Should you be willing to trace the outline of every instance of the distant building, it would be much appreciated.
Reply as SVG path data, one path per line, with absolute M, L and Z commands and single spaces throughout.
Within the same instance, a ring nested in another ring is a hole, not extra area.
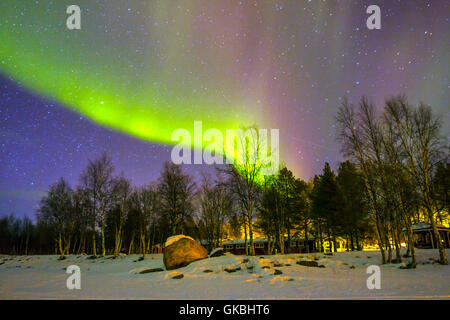
M 312 239 L 305 240 L 304 238 L 300 237 L 291 237 L 290 242 L 285 238 L 285 253 L 300 253 L 313 252 L 317 251 L 316 240 Z M 222 243 L 225 252 L 229 252 L 236 255 L 241 255 L 245 254 L 245 240 L 229 240 Z M 255 255 L 262 255 L 269 254 L 269 242 L 267 238 L 261 238 L 257 239 L 253 239 L 255 251 Z M 249 240 L 248 243 L 249 246 Z
M 284 249 L 284 253 L 310 253 L 319 252 L 320 248 L 319 239 L 312 236 L 308 238 L 308 240 L 301 236 L 291 236 L 289 241 L 285 236 Z M 332 238 L 330 242 L 326 236 L 322 240 L 322 248 L 323 252 L 341 252 L 349 250 L 347 240 L 341 237 L 336 237 L 334 242 Z M 245 255 L 245 240 L 241 239 L 235 240 L 222 240 L 220 245 L 218 247 L 223 248 L 224 252 L 228 252 L 237 255 Z M 253 240 L 256 255 L 265 255 L 269 254 L 269 240 L 266 238 L 254 238 Z M 164 253 L 164 245 L 158 244 L 153 247 L 152 253 Z M 209 243 L 206 239 L 194 240 L 206 248 L 207 248 Z M 378 248 L 376 247 L 373 248 L 364 243 L 364 248 L 371 250 Z M 277 251 L 276 247 L 272 250 L 272 254 L 280 253 L 279 247 Z M 246 244 L 249 246 L 249 239 Z M 337 248 L 333 248 L 335 244 Z M 216 246 L 212 246 L 213 250 Z
M 152 253 L 156 254 L 163 253 L 164 251 L 164 246 L 160 244 L 157 244 L 152 247 Z
M 430 248 L 434 249 L 438 247 L 436 238 L 433 230 L 430 223 L 422 222 L 413 224 L 412 228 L 413 230 L 415 247 L 420 248 Z M 442 225 L 437 225 L 437 229 L 440 235 L 442 243 L 445 248 L 450 248 L 450 228 L 446 227 Z

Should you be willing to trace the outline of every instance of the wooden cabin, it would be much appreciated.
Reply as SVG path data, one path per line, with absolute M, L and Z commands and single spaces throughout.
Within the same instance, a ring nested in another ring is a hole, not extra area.
M 296 237 L 292 237 L 289 242 L 287 238 L 285 240 L 285 253 L 298 253 L 313 252 L 317 251 L 317 248 L 315 239 L 311 239 L 305 240 L 304 238 Z M 229 252 L 236 255 L 245 255 L 245 240 L 229 240 L 222 243 L 225 252 Z M 265 255 L 269 254 L 269 242 L 267 238 L 262 238 L 258 239 L 254 239 L 255 255 Z M 272 253 L 276 253 L 275 251 Z
M 421 222 L 419 223 L 413 224 L 412 228 L 413 230 L 415 247 L 420 248 L 429 248 L 434 249 L 438 248 L 437 244 L 437 240 L 433 230 L 430 223 Z M 450 228 L 446 227 L 442 225 L 437 225 L 437 229 L 440 235 L 442 243 L 445 248 L 450 248 Z
M 150 253 L 155 254 L 162 254 L 164 251 L 164 246 L 160 245 L 162 244 L 157 244 L 152 247 L 152 252 Z

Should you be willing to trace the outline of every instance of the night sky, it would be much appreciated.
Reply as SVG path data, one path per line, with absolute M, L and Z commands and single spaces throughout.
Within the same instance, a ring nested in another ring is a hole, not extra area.
M 172 130 L 179 128 L 192 129 L 194 120 L 201 120 L 205 128 L 235 128 L 256 123 L 260 128 L 280 128 L 280 159 L 298 176 L 306 180 L 320 172 L 326 160 L 336 167 L 341 158 L 335 136 L 334 117 L 343 97 L 355 102 L 364 94 L 380 106 L 388 95 L 404 93 L 414 105 L 421 101 L 430 105 L 442 116 L 444 136 L 449 136 L 449 101 L 450 2 L 446 1 L 210 1 L 71 1 L 29 1 L 1 0 L 0 6 L 0 214 L 34 215 L 38 200 L 52 183 L 63 175 L 74 186 L 86 164 L 106 150 L 111 154 L 118 174 L 122 172 L 138 186 L 157 179 L 163 162 L 170 160 L 170 141 Z M 380 5 L 382 30 L 367 30 L 365 8 L 372 4 Z M 73 3 L 81 7 L 81 30 L 67 30 L 65 8 Z M 195 175 L 203 170 L 212 171 L 211 165 L 188 165 L 185 170 Z

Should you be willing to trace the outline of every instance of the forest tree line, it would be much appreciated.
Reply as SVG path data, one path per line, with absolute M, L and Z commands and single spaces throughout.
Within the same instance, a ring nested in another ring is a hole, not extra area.
M 167 237 L 180 233 L 204 240 L 209 250 L 220 245 L 224 238 L 245 238 L 246 254 L 255 255 L 253 240 L 257 231 L 269 239 L 269 252 L 285 253 L 284 241 L 296 236 L 318 240 L 319 250 L 323 251 L 326 243 L 336 251 L 336 238 L 345 238 L 347 250 L 362 250 L 366 242 L 377 242 L 383 263 L 402 262 L 401 243 L 406 241 L 408 248 L 406 256 L 411 257 L 410 268 L 417 266 L 413 243 L 412 224 L 421 221 L 429 222 L 436 231 L 436 225 L 449 218 L 449 176 L 448 147 L 440 136 L 441 123 L 430 107 L 422 104 L 417 107 L 409 105 L 404 96 L 387 99 L 381 113 L 364 97 L 356 107 L 344 101 L 336 116 L 343 153 L 348 160 L 339 164 L 336 174 L 327 162 L 321 174 L 306 182 L 297 177 L 285 166 L 275 175 L 260 177 L 262 163 L 245 160 L 242 164 L 219 166 L 214 176 L 203 174 L 199 182 L 184 172 L 182 166 L 167 162 L 163 166 L 159 179 L 145 186 L 136 187 L 123 175 L 116 175 L 111 158 L 105 153 L 89 163 L 80 176 L 78 185 L 72 188 L 64 178 L 54 183 L 40 202 L 35 224 L 27 217 L 20 219 L 11 214 L 0 219 L 0 253 L 20 254 L 57 253 L 62 258 L 69 254 L 89 254 L 93 257 L 126 253 L 148 254 L 156 244 L 164 244 Z M 441 263 L 446 264 L 447 258 L 442 243 L 438 242 Z

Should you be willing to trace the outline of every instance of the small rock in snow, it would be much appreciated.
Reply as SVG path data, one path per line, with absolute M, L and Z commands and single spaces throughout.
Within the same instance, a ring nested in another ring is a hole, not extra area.
M 143 274 L 156 272 L 160 272 L 165 271 L 161 268 L 148 268 L 141 270 L 139 273 L 139 274 Z

